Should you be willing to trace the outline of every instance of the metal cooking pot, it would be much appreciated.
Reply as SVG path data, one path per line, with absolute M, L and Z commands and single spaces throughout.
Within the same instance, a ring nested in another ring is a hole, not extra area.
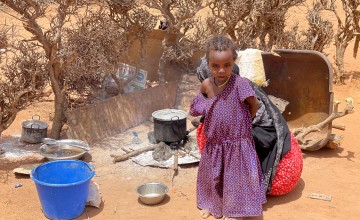
M 157 141 L 162 142 L 179 142 L 185 139 L 187 133 L 186 128 L 186 120 L 187 114 L 185 111 L 174 109 L 163 109 L 151 113 L 154 120 L 154 136 Z
M 31 120 L 27 120 L 22 123 L 22 132 L 20 140 L 25 142 L 34 144 L 42 142 L 42 138 L 46 138 L 47 136 L 47 132 L 48 124 L 44 122 L 40 121 L 40 116 L 35 114 L 36 115 L 32 115 L 32 119 Z M 34 119 L 34 117 L 38 117 L 38 120 Z

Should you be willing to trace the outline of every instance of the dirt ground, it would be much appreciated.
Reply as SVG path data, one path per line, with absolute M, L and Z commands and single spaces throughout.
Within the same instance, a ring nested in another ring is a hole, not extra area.
M 253 219 L 297 219 L 316 220 L 327 219 L 346 220 L 358 219 L 360 215 L 360 162 L 360 140 L 358 132 L 360 128 L 360 64 L 351 55 L 352 45 L 351 43 L 345 58 L 345 67 L 348 72 L 355 74 L 351 84 L 343 85 L 334 85 L 334 98 L 343 101 L 339 109 L 344 107 L 344 99 L 351 96 L 354 100 L 354 113 L 334 121 L 347 125 L 345 131 L 333 129 L 333 133 L 345 136 L 341 146 L 335 149 L 323 148 L 314 152 L 303 152 L 304 164 L 302 176 L 296 188 L 290 193 L 284 196 L 274 197 L 268 197 L 268 202 L 263 206 L 264 212 L 262 217 Z M 120 134 L 125 138 L 124 142 L 117 142 L 110 138 L 109 145 L 104 144 L 90 144 L 92 150 L 86 159 L 94 164 L 96 169 L 96 174 L 93 179 L 99 186 L 103 202 L 100 208 L 87 207 L 86 212 L 77 219 L 119 219 L 130 220 L 134 219 L 179 220 L 191 220 L 200 219 L 196 204 L 196 186 L 197 164 L 181 166 L 177 174 L 171 169 L 140 166 L 130 160 L 113 164 L 110 154 L 123 152 L 113 145 L 126 145 L 131 138 L 132 131 L 138 131 L 141 139 L 146 138 L 147 125 L 142 125 Z M 9 159 L 0 158 L 0 219 L 46 219 L 42 212 L 34 182 L 27 176 L 13 174 L 12 169 L 30 161 L 38 161 L 42 158 L 35 153 L 22 157 L 13 157 Z M 42 120 L 50 123 L 49 116 L 53 109 L 52 99 L 48 98 L 20 112 L 11 127 L 3 133 L 0 143 L 4 143 L 10 140 L 15 140 L 21 135 L 21 122 L 30 118 L 32 114 L 39 114 Z M 145 206 L 140 203 L 134 189 L 140 184 L 149 181 L 160 181 L 169 186 L 169 192 L 161 204 L 154 206 Z M 309 198 L 310 193 L 319 193 L 331 196 L 331 201 L 327 201 Z M 335 50 L 332 46 L 326 51 L 332 59 Z M 20 182 L 24 186 L 17 188 L 13 187 Z M 298 13 L 294 13 L 293 19 L 299 19 Z M 300 7 L 293 11 L 304 12 Z M 32 148 L 27 145 L 23 148 Z

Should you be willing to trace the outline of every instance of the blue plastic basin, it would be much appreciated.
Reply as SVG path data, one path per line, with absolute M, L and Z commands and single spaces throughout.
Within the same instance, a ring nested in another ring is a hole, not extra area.
M 31 174 L 31 178 L 35 183 L 37 191 L 45 217 L 52 219 L 73 219 L 79 216 L 84 212 L 89 190 L 90 181 L 96 172 L 85 162 L 78 160 L 60 160 L 58 161 L 52 161 L 41 165 L 32 170 Z

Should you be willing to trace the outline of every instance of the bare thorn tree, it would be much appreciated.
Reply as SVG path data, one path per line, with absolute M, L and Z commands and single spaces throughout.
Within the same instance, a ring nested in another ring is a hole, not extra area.
M 338 70 L 338 74 L 334 76 L 335 83 L 345 84 L 344 77 L 345 72 L 344 63 L 344 55 L 348 45 L 351 41 L 355 39 L 354 56 L 355 58 L 357 54 L 358 45 L 360 38 L 358 33 L 360 29 L 359 25 L 360 13 L 359 9 L 360 5 L 360 0 L 341 0 L 343 10 L 345 14 L 345 18 L 342 20 L 338 12 L 335 4 L 337 0 L 320 0 L 323 6 L 334 14 L 337 20 L 337 31 L 335 35 L 335 41 L 336 51 L 335 60 L 335 64 Z
M 196 13 L 202 9 L 208 6 L 209 3 L 201 0 L 180 0 L 176 1 L 172 0 L 150 0 L 143 3 L 150 8 L 158 10 L 160 12 L 166 23 L 165 35 L 161 47 L 163 51 L 159 62 L 158 69 L 159 81 L 164 84 L 165 80 L 165 66 L 168 61 L 175 61 L 181 59 L 190 58 L 193 52 L 200 48 L 202 43 L 200 42 L 204 39 L 204 35 L 200 38 L 195 38 L 195 36 L 199 37 L 202 30 L 201 28 L 196 28 L 197 34 L 192 34 L 194 27 L 202 24 L 195 17 Z M 175 35 L 175 41 L 173 44 L 170 40 L 170 35 Z
M 29 40 L 36 42 L 45 55 L 47 61 L 47 65 L 51 86 L 55 96 L 55 112 L 50 136 L 57 139 L 59 138 L 62 127 L 66 121 L 65 112 L 67 109 L 67 103 L 66 94 L 68 86 L 64 80 L 66 73 L 63 68 L 73 59 L 72 54 L 68 57 L 61 56 L 59 52 L 62 47 L 62 33 L 64 26 L 69 20 L 71 15 L 74 15 L 82 5 L 82 1 L 58 0 L 54 0 L 52 4 L 55 6 L 55 15 L 49 17 L 50 23 L 47 29 L 39 24 L 39 19 L 43 18 L 47 18 L 46 11 L 47 13 L 48 3 L 43 1 L 38 1 L 28 0 L 24 1 L 16 0 L 0 0 L 3 3 L 21 16 L 20 20 L 23 22 L 23 27 L 33 35 Z
M 222 30 L 223 33 L 227 33 L 237 44 L 240 49 L 244 49 L 249 47 L 253 47 L 264 50 L 271 50 L 272 47 L 277 44 L 278 39 L 284 38 L 285 32 L 284 30 L 285 26 L 286 14 L 291 7 L 301 5 L 306 0 L 298 0 L 294 1 L 284 0 L 271 0 L 267 1 L 259 0 L 233 1 L 223 0 L 215 0 L 210 6 L 214 17 L 211 24 L 216 26 L 211 28 L 213 30 Z
M 286 0 L 271 0 L 267 1 L 257 0 L 255 4 L 256 7 L 254 11 L 255 15 L 253 15 L 256 25 L 257 34 L 259 39 L 259 49 L 268 51 L 272 49 L 277 43 L 279 38 L 281 38 L 284 34 L 285 28 L 286 14 L 291 7 L 298 6 L 304 3 L 306 0 L 296 0 L 292 1 Z
M 306 30 L 299 31 L 298 24 L 295 24 L 291 27 L 288 30 L 284 31 L 284 35 L 280 36 L 277 40 L 276 47 L 281 48 L 294 49 L 298 49 L 315 50 L 321 52 L 327 47 L 329 46 L 333 38 L 333 31 L 332 24 L 329 20 L 324 20 L 321 16 L 321 12 L 325 10 L 324 6 L 319 2 L 313 2 L 312 7 L 308 9 L 306 18 L 310 27 Z
M 28 42 L 14 39 L 15 34 L 15 30 L 13 26 L 3 25 L 5 26 L 0 27 L 0 66 L 0 130 L 0 134 L 10 126 L 14 121 L 19 110 L 23 109 L 35 100 L 43 96 L 43 91 L 47 82 L 46 60 L 43 53 L 36 51 L 37 46 L 32 42 Z
M 157 16 L 152 15 L 146 8 L 141 6 L 141 5 L 138 1 L 124 0 L 109 0 L 107 1 L 110 11 L 110 16 L 113 21 L 123 30 L 124 30 L 123 35 L 127 40 L 127 42 L 124 42 L 124 46 L 126 45 L 130 46 L 135 40 L 139 40 L 141 45 L 140 50 L 140 62 L 137 66 L 143 67 L 145 64 L 145 57 L 146 53 L 145 49 L 146 45 L 146 40 L 154 28 L 156 24 L 157 20 Z M 124 87 L 131 81 L 137 76 L 135 75 L 125 80 L 123 80 L 117 77 L 114 71 L 111 75 L 115 81 L 119 89 L 120 94 L 124 92 Z
M 107 14 L 102 14 L 103 20 L 98 14 L 93 13 L 85 19 L 81 19 L 81 15 L 86 15 L 87 10 L 102 10 L 101 4 L 105 4 L 102 0 L 92 2 L 77 0 L 57 0 L 51 1 L 52 14 L 48 9 L 49 1 L 42 1 L 28 0 L 24 1 L 16 0 L 0 0 L 4 4 L 18 14 L 15 17 L 22 21 L 24 29 L 33 34 L 31 38 L 26 40 L 38 47 L 33 50 L 42 52 L 46 60 L 46 66 L 49 80 L 55 96 L 54 104 L 55 106 L 55 112 L 50 136 L 57 139 L 60 137 L 60 133 L 63 126 L 66 121 L 65 113 L 71 104 L 75 102 L 73 98 L 83 98 L 91 94 L 91 90 L 96 83 L 101 79 L 94 72 L 114 73 L 116 69 L 113 65 L 118 65 L 119 56 L 124 53 L 128 47 L 129 42 L 125 40 L 132 33 L 139 32 L 145 37 L 147 32 L 137 27 L 143 27 L 138 23 L 147 24 L 144 26 L 150 26 L 151 22 L 140 15 L 135 9 L 127 14 L 124 18 L 130 18 L 120 22 L 125 26 L 121 26 L 109 18 L 111 9 L 107 8 Z M 46 18 L 50 21 L 46 24 L 39 24 L 40 20 Z M 108 22 L 106 24 L 110 25 L 108 31 L 100 21 Z M 99 20 L 94 21 L 97 15 Z M 76 31 L 70 31 L 73 27 Z M 84 30 L 84 34 L 78 31 Z M 116 27 L 121 27 L 118 31 Z M 119 43 L 115 41 L 119 38 Z M 104 36 L 107 32 L 108 36 Z M 106 53 L 108 49 L 110 53 Z
M 138 39 L 144 44 L 146 38 L 150 33 L 156 23 L 155 18 L 151 23 L 151 14 L 138 8 L 132 8 L 128 10 L 120 10 L 118 5 L 109 4 L 110 8 L 106 6 L 98 8 L 94 11 L 88 9 L 81 15 L 76 15 L 77 21 L 73 26 L 71 30 L 67 29 L 65 33 L 66 43 L 62 52 L 68 54 L 73 54 L 76 58 L 65 68 L 69 76 L 68 81 L 69 89 L 74 97 L 82 97 L 81 100 L 70 99 L 75 102 L 75 107 L 82 101 L 91 102 L 98 90 L 103 80 L 111 76 L 118 86 L 110 89 L 104 88 L 108 95 L 113 96 L 124 93 L 124 87 L 132 80 L 137 76 L 135 75 L 125 80 L 118 77 L 116 74 L 119 64 L 128 51 L 134 40 Z M 79 85 L 79 80 L 84 83 Z M 87 74 L 76 74 L 80 72 Z M 117 14 L 118 12 L 126 14 Z
M 333 38 L 333 30 L 331 21 L 325 20 L 321 17 L 320 13 L 326 9 L 323 6 L 320 2 L 314 2 L 311 9 L 308 12 L 306 18 L 310 26 L 308 30 L 304 31 L 303 34 L 307 37 L 307 41 L 310 45 L 311 46 L 305 49 L 315 50 L 321 52 L 327 47 L 328 47 L 331 42 Z
M 237 34 L 242 29 L 242 25 L 247 25 L 243 23 L 248 21 L 250 15 L 253 11 L 255 0 L 236 1 L 220 0 L 215 0 L 209 6 L 211 10 L 214 17 L 223 23 L 222 28 L 212 28 L 215 29 L 222 30 L 222 32 L 227 33 L 235 43 L 239 41 L 239 37 Z M 212 24 L 210 22 L 209 25 L 217 24 L 215 25 L 222 25 L 216 22 Z
M 122 55 L 127 51 L 130 43 L 126 37 L 122 28 L 108 16 L 109 13 L 105 8 L 101 7 L 94 10 L 89 9 L 91 8 L 86 8 L 83 13 L 75 16 L 76 20 L 70 29 L 63 30 L 63 37 L 65 40 L 62 50 L 60 51 L 63 56 L 72 56 L 75 58 L 64 67 L 64 71 L 67 73 L 66 82 L 68 87 L 68 91 L 67 95 L 69 100 L 71 108 L 84 104 L 84 102 L 91 102 L 96 94 L 101 88 L 102 81 L 105 76 L 110 76 L 116 72 Z M 120 92 L 117 91 L 116 95 Z

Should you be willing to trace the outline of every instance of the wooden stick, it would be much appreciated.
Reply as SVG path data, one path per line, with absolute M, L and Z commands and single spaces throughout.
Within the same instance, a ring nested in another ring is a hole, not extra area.
M 131 151 L 133 150 L 129 150 L 123 147 L 121 147 L 121 151 L 122 150 L 127 153 L 133 152 Z
M 175 171 L 178 170 L 178 158 L 179 154 L 177 150 L 174 152 L 174 161 L 173 168 Z
M 158 144 L 152 145 L 132 151 L 123 155 L 118 156 L 114 155 L 113 163 L 124 161 L 130 158 L 131 157 L 136 156 L 144 152 L 150 151 L 155 149 L 161 146 L 163 142 L 161 142 Z
M 332 123 L 332 127 L 336 129 L 343 130 L 345 130 L 345 127 L 347 127 L 343 124 L 336 123 Z
M 127 154 L 133 151 L 132 149 L 129 150 L 123 147 L 121 147 L 121 151 L 122 150 Z M 118 155 L 110 154 L 111 157 L 118 157 Z
M 343 111 L 341 112 L 338 111 L 338 107 L 341 102 L 341 101 L 336 100 L 334 103 L 333 110 L 332 114 L 328 116 L 325 120 L 316 125 L 312 125 L 303 129 L 299 134 L 295 136 L 300 145 L 302 149 L 306 150 L 306 148 L 310 148 L 312 146 L 306 146 L 305 140 L 305 136 L 310 133 L 319 131 L 332 121 L 337 118 L 342 117 L 352 112 L 353 108 L 353 99 L 351 98 L 346 98 L 345 100 L 347 104 L 346 105 Z

